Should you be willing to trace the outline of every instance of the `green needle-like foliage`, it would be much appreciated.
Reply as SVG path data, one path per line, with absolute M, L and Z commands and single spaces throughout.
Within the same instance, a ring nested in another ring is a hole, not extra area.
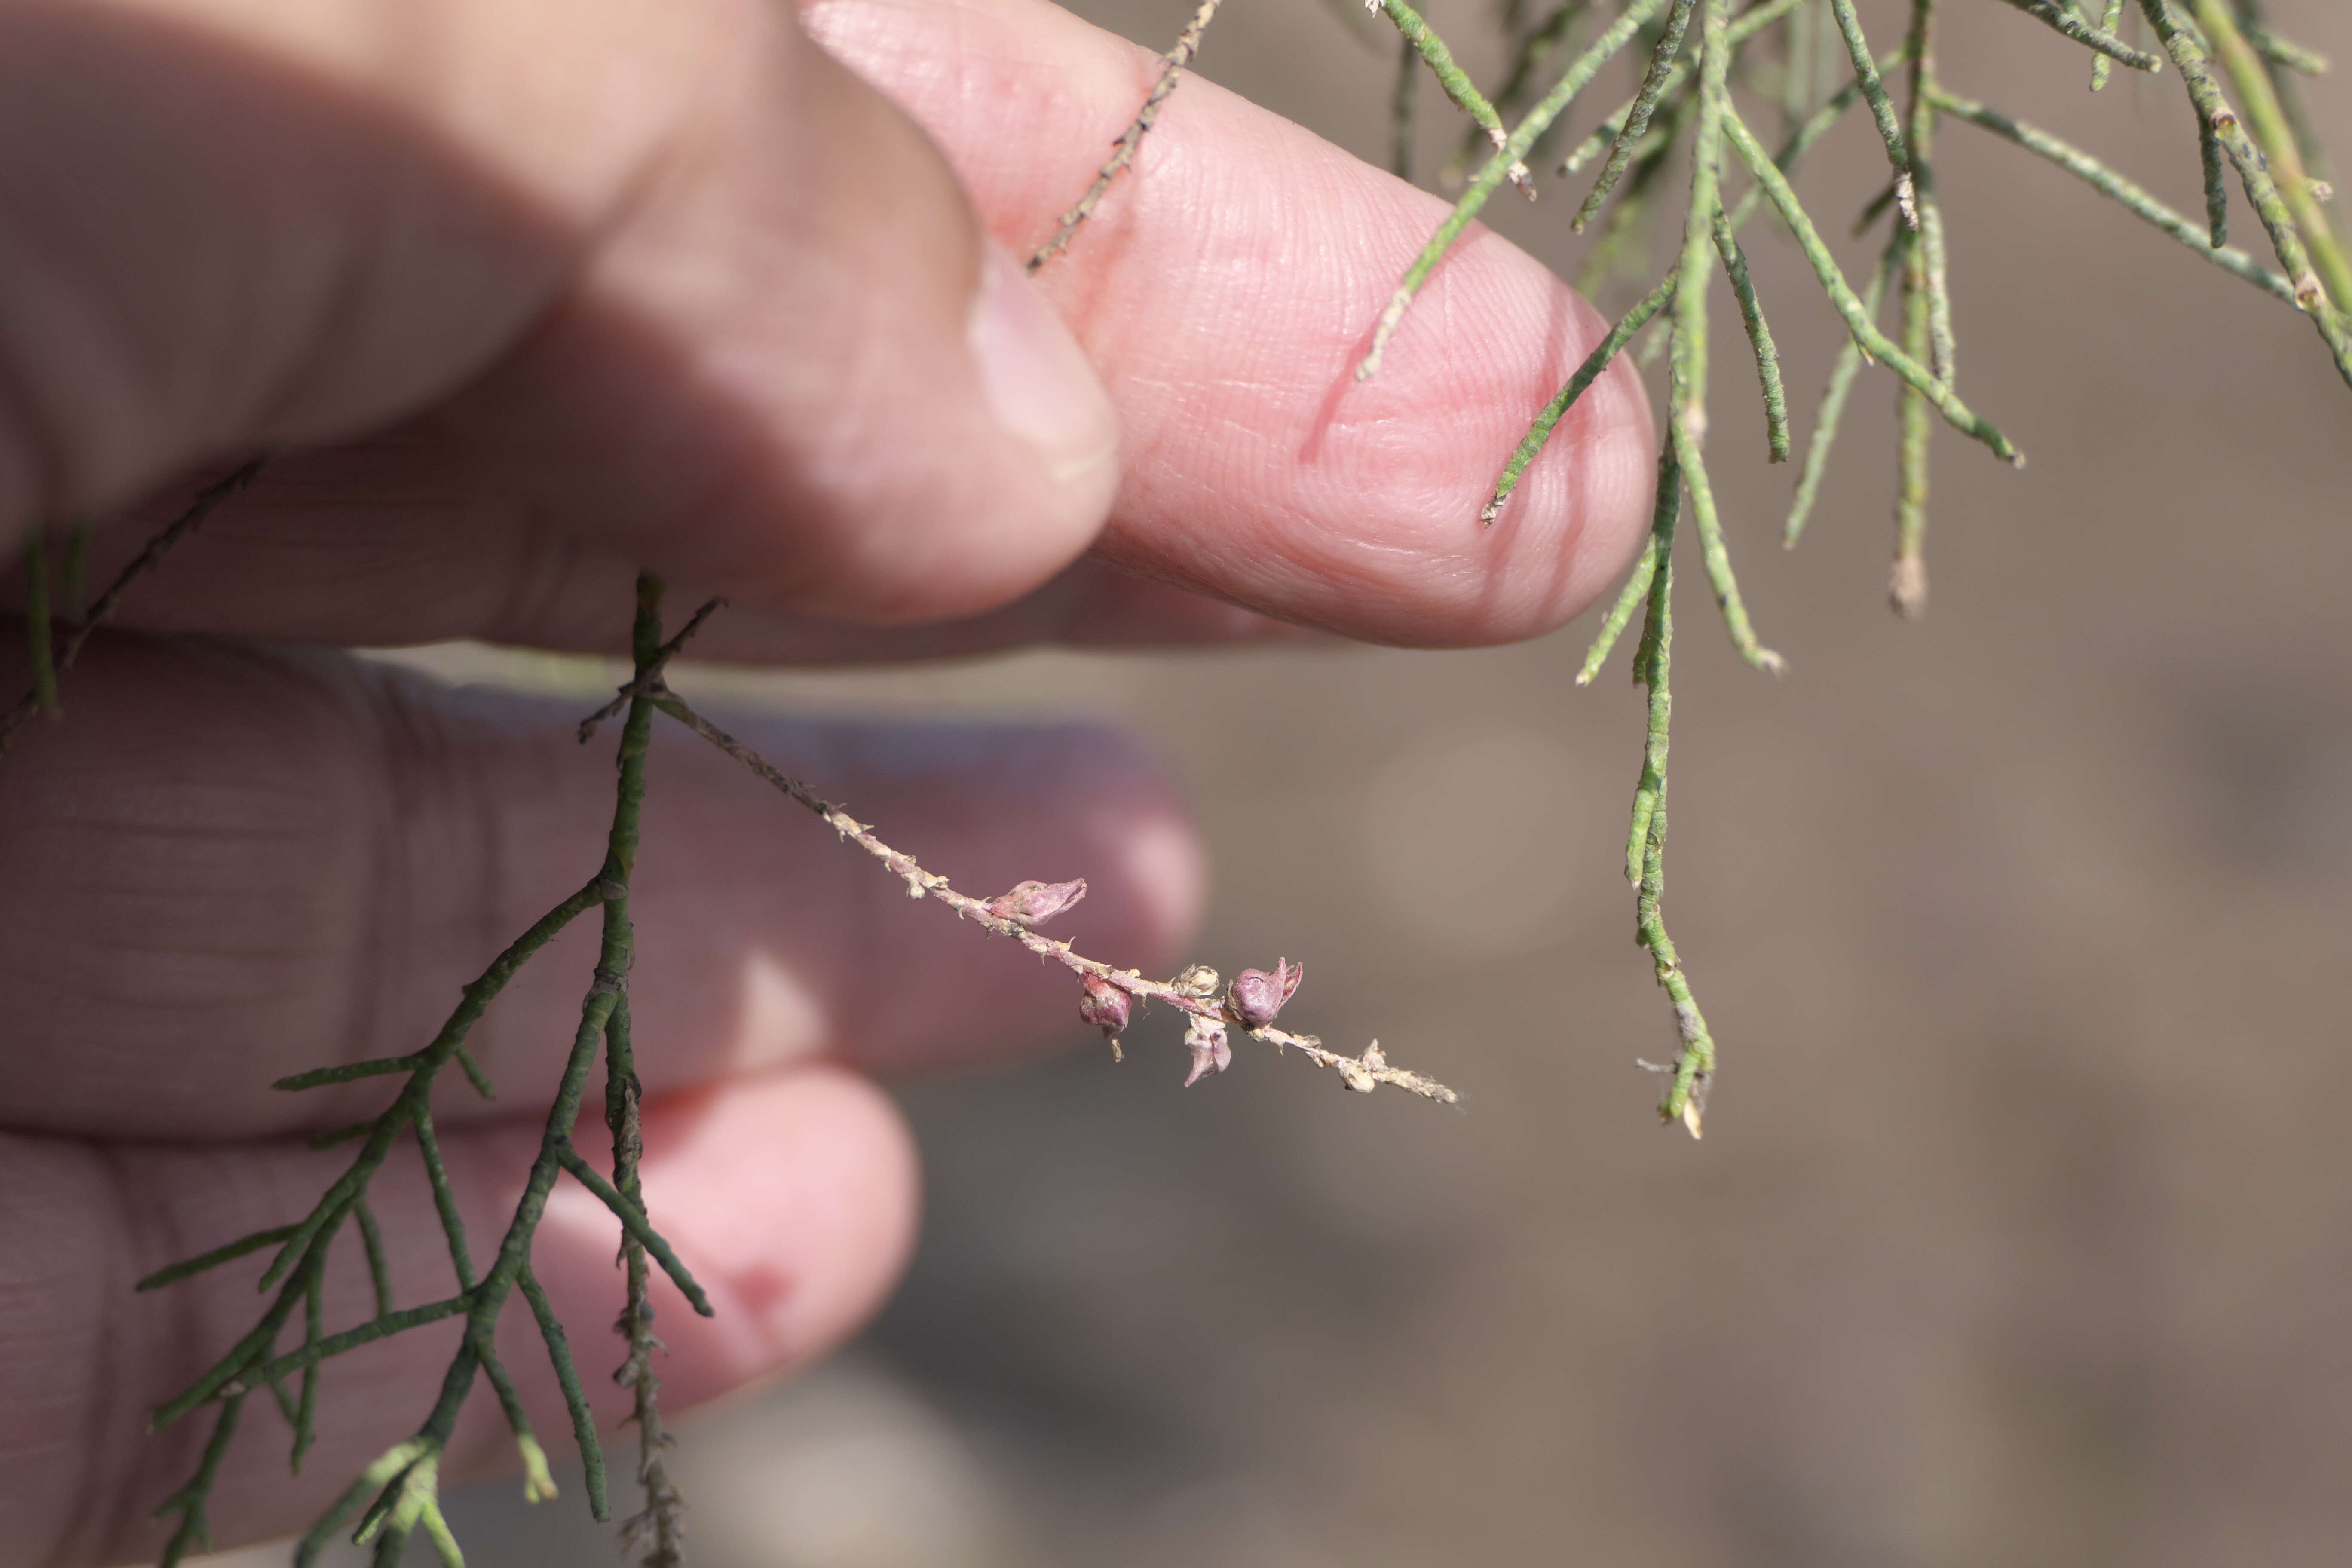
M 1619 126 L 1607 160 L 1593 188 L 1573 219 L 1571 226 L 1580 231 L 1606 201 L 1633 156 L 1663 95 L 1695 6 L 1695 0 L 1677 0 L 1654 47 L 1652 60 L 1631 107 Z
M 1865 364 L 1883 365 L 1898 382 L 1893 606 L 1908 616 L 1925 608 L 1929 458 L 1937 418 L 2014 465 L 2023 460 L 2011 441 L 1959 397 L 1948 244 L 1931 162 L 1940 117 L 1969 121 L 2056 163 L 2223 268 L 2308 313 L 2349 383 L 2342 301 L 2352 299 L 2352 270 L 2319 203 L 2318 148 L 2282 73 L 2326 65 L 2267 28 L 2255 0 L 2139 0 L 2189 88 L 2209 171 L 2209 222 L 2197 226 L 2083 151 L 1942 88 L 1936 67 L 1937 0 L 1913 0 L 1904 47 L 1883 59 L 1873 55 L 1852 0 L 1764 0 L 1731 18 L 1727 5 L 1676 3 L 1659 27 L 1635 93 L 1564 157 L 1559 172 L 1573 174 L 1607 151 L 1603 172 L 1574 219 L 1580 229 L 1619 189 L 1630 189 L 1585 267 L 1588 284 L 1601 286 L 1652 206 L 1660 160 L 1691 127 L 1690 178 L 1676 265 L 1613 325 L 1541 411 L 1509 457 L 1480 515 L 1492 527 L 1561 420 L 1643 328 L 1664 314 L 1671 325 L 1641 353 L 1671 344 L 1675 369 L 1661 462 L 1660 520 L 1646 551 L 1606 614 L 1576 681 L 1591 681 L 1638 610 L 1647 608 L 1636 674 L 1652 687 L 1652 738 L 1628 851 L 1629 874 L 1643 888 L 1642 930 L 1675 1004 L 1681 1052 L 1664 1111 L 1697 1130 L 1696 1108 L 1714 1070 L 1714 1048 L 1654 908 L 1662 861 L 1670 563 L 1658 547 L 1688 496 L 1702 562 L 1734 646 L 1751 664 L 1777 671 L 1780 661 L 1757 641 L 1738 587 L 1703 454 L 1708 417 L 1706 279 L 1711 264 L 1723 265 L 1757 358 L 1771 458 L 1788 456 L 1788 416 L 1775 345 L 1738 233 L 1759 201 L 1771 205 L 1847 329 L 1819 411 L 1782 535 L 1793 545 L 1816 504 L 1843 409 Z M 1806 146 L 1857 99 L 1870 107 L 1894 179 L 1864 210 L 1864 226 L 1891 205 L 1902 218 L 1865 293 L 1857 294 L 1788 177 Z M 1378 324 L 1358 378 L 1375 374 L 1400 321 L 1502 175 L 1492 158 L 1409 268 Z M 1767 77 L 1797 132 L 1770 158 L 1731 97 L 1740 47 L 1774 25 L 1782 26 L 1780 75 Z M 2009 3 L 2095 54 L 2095 89 L 2116 63 L 2151 72 L 2164 62 L 2116 37 L 2124 0 L 2111 0 L 2099 26 L 2067 7 L 2012 0 Z M 1521 153 L 1637 29 L 1656 21 L 1658 5 L 1629 5 L 1505 144 Z M 2225 244 L 2219 170 L 2233 165 L 2279 256 L 2284 278 Z M 1813 108 L 1806 91 L 1818 46 L 1835 28 L 1853 76 Z M 1727 146 L 1755 181 L 1736 205 L 1723 200 L 1720 149 Z M 1885 294 L 1900 283 L 1900 342 L 1877 325 Z M 2173 16 L 2174 4 L 2190 5 L 2206 44 Z M 2242 121 L 2218 85 L 2224 73 L 2247 106 Z M 1886 73 L 1907 64 L 1903 104 L 1896 104 Z M 1696 52 L 1684 37 L 1694 16 L 1700 22 Z
M 1499 150 L 1508 139 L 1495 109 L 1456 63 L 1448 47 L 1414 10 L 1402 0 L 1379 0 L 1382 9 L 1403 38 L 1436 78 L 1450 100 L 1470 116 L 1477 129 Z M 1410 71 L 1401 65 L 1400 98 L 1409 105 L 1401 113 L 1400 147 L 1410 128 L 1409 100 L 1402 82 Z M 1507 177 L 1532 192 L 1528 169 L 1515 160 L 1507 169 Z

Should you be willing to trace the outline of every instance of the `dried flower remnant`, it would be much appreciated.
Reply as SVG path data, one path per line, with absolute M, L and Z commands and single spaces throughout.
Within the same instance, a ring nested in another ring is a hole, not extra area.
M 1276 972 L 1245 969 L 1234 979 L 1227 994 L 1226 1008 L 1234 1018 L 1246 1028 L 1256 1029 L 1271 1024 L 1303 980 L 1303 964 L 1292 967 L 1286 958 L 1278 959 Z
M 1221 977 L 1214 968 L 1204 963 L 1193 963 L 1178 973 L 1170 984 L 1171 989 L 1188 998 L 1205 1000 L 1214 996 L 1219 989 Z
M 1391 1069 L 1378 1041 L 1374 1040 L 1369 1044 L 1360 1058 L 1340 1058 L 1334 1064 L 1346 1087 L 1353 1092 L 1370 1093 L 1381 1080 L 1381 1076 Z
M 1080 1017 L 1085 1023 L 1100 1029 L 1112 1047 L 1115 1060 L 1124 1059 L 1118 1038 L 1129 1026 L 1132 1014 L 1132 1000 L 1129 993 L 1107 980 L 1092 974 L 1081 975 Z
M 1032 879 L 1023 881 L 1008 891 L 986 901 L 984 907 L 991 914 L 1031 929 L 1050 921 L 1084 900 L 1088 886 L 1083 878 L 1065 882 L 1046 883 Z
M 1228 1031 L 1223 1019 L 1196 1015 L 1189 1020 L 1184 1044 L 1192 1056 L 1192 1064 L 1183 1086 L 1189 1088 L 1209 1072 L 1223 1073 L 1230 1065 L 1232 1058 Z

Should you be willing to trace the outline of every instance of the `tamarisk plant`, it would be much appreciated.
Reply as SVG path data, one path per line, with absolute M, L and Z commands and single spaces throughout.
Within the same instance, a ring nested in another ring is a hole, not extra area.
M 1901 44 L 1877 53 L 1849 0 L 1633 0 L 1600 19 L 1596 0 L 1564 0 L 1532 20 L 1511 0 L 1503 17 L 1515 47 L 1503 82 L 1487 97 L 1406 0 L 1371 0 L 1400 35 L 1393 162 L 1409 174 L 1415 82 L 1424 66 L 1471 122 L 1453 168 L 1466 183 L 1377 321 L 1357 379 L 1376 375 L 1418 296 L 1490 196 L 1507 181 L 1534 198 L 1538 167 L 1567 176 L 1601 163 L 1574 226 L 1603 219 L 1586 269 L 1588 288 L 1606 279 L 1651 215 L 1679 240 L 1673 262 L 1538 412 L 1471 527 L 1501 525 L 1518 481 L 1576 401 L 1646 327 L 1643 359 L 1668 358 L 1668 404 L 1650 534 L 1575 679 L 1589 684 L 1640 614 L 1632 672 L 1649 696 L 1624 869 L 1636 892 L 1636 932 L 1672 1005 L 1676 1040 L 1659 1113 L 1699 1135 L 1717 1050 L 1663 917 L 1676 540 L 1686 504 L 1703 572 L 1735 650 L 1760 670 L 1783 669 L 1746 612 L 1706 465 L 1710 384 L 1707 294 L 1719 268 L 1734 297 L 1756 367 L 1771 461 L 1795 454 L 1778 352 L 1739 237 L 1767 205 L 1800 247 L 1847 331 L 1819 405 L 1781 534 L 1793 546 L 1815 501 L 1844 406 L 1865 363 L 1891 372 L 1899 409 L 1891 604 L 1906 617 L 1925 608 L 1929 447 L 1937 418 L 2011 464 L 2022 455 L 1959 396 L 1947 241 L 1932 163 L 1942 120 L 1968 122 L 2049 161 L 2228 272 L 2308 316 L 2342 377 L 2352 385 L 2352 268 L 2326 213 L 2327 167 L 2297 90 L 2327 63 L 2272 30 L 2258 0 L 2108 0 L 2095 21 L 2073 0 L 2006 0 L 2088 55 L 2095 92 L 2115 67 L 2179 75 L 2195 115 L 2207 212 L 2194 223 L 2081 149 L 1944 86 L 1936 68 L 1937 0 L 1912 0 Z M 296 1468 L 311 1443 L 323 1367 L 342 1352 L 446 1318 L 462 1320 L 463 1337 L 422 1424 L 363 1468 L 294 1550 L 306 1565 L 345 1527 L 388 1565 L 420 1534 L 448 1565 L 463 1562 L 439 1503 L 440 1462 L 464 1402 L 486 1383 L 511 1426 L 530 1500 L 554 1494 L 549 1462 L 493 1342 L 499 1318 L 519 1294 L 538 1327 L 564 1397 L 593 1515 L 609 1517 L 606 1462 L 567 1334 L 531 1269 L 532 1243 L 553 1187 L 569 1177 L 613 1211 L 623 1229 L 622 1384 L 631 1390 L 644 1505 L 623 1536 L 652 1568 L 683 1563 L 682 1498 L 665 1472 L 649 1284 L 656 1268 L 704 1314 L 711 1304 L 646 1210 L 628 986 L 635 946 L 629 905 L 652 725 L 676 721 L 745 766 L 924 898 L 1072 974 L 1081 1018 L 1119 1047 L 1139 1004 L 1158 1003 L 1184 1016 L 1190 1084 L 1230 1067 L 1234 1031 L 1329 1068 L 1353 1091 L 1388 1086 L 1450 1104 L 1452 1089 L 1388 1061 L 1377 1042 L 1350 1056 L 1275 1025 L 1304 975 L 1287 958 L 1225 982 L 1203 964 L 1160 982 L 1081 954 L 1039 930 L 1086 895 L 1085 880 L 1026 880 L 992 899 L 969 896 L 701 715 L 667 686 L 666 669 L 719 605 L 707 604 L 666 641 L 659 581 L 638 579 L 629 681 L 580 728 L 583 743 L 619 719 L 614 806 L 601 865 L 488 963 L 431 1041 L 407 1055 L 319 1069 L 278 1081 L 289 1093 L 377 1076 L 401 1080 L 383 1111 L 313 1142 L 357 1147 L 347 1167 L 301 1218 L 219 1245 L 139 1282 L 150 1291 L 268 1248 L 264 1305 L 251 1331 L 152 1415 L 158 1429 L 210 1410 L 214 1425 L 194 1474 L 157 1511 L 176 1518 L 163 1565 L 205 1548 L 211 1491 L 247 1402 L 264 1394 L 288 1421 Z M 562 929 L 596 910 L 603 939 L 522 1196 L 485 1265 L 478 1265 L 439 1152 L 431 1095 L 452 1065 L 481 1094 L 492 1089 L 466 1040 L 505 986 Z M 83 604 L 87 530 L 69 529 L 53 571 L 49 539 L 37 533 L 25 554 L 32 689 L 0 718 L 0 752 L 32 713 L 60 708 L 60 679 L 133 584 L 261 468 L 256 458 L 206 488 L 97 599 Z M 1892 230 L 1864 288 L 1850 283 L 1788 179 L 1810 149 L 1858 104 L 1866 107 L 1888 161 L 1887 184 L 1862 211 Z M 404 1142 L 417 1151 L 446 1235 L 454 1290 L 403 1307 L 367 1198 L 371 1182 Z M 1221 0 L 1202 0 L 1097 178 L 1027 263 L 1033 273 L 1071 243 L 1127 168 L 1202 43 Z M 373 1286 L 373 1317 L 330 1333 L 322 1310 L 325 1268 L 345 1231 L 356 1231 Z M 1641 64 L 1636 89 L 1553 164 L 1551 141 L 1572 105 L 1621 54 Z M 581 1155 L 573 1133 L 601 1054 L 611 1176 Z M 2226 243 L 2231 174 L 2261 226 L 2280 270 Z M 1777 106 L 1783 126 L 1769 150 L 1734 89 Z M 1676 226 L 1660 198 L 1684 146 L 1688 194 Z M 2134 6 L 2158 47 L 2141 50 L 2118 32 Z M 1588 18 L 1599 30 L 1536 91 Z M 1878 325 L 1890 296 L 1900 300 L 1898 337 Z
M 1533 88 L 1583 21 L 1603 9 L 1591 0 L 1561 0 L 1530 23 L 1521 0 L 1505 0 L 1504 27 L 1516 34 L 1511 60 L 1494 97 L 1482 95 L 1433 27 L 1403 0 L 1366 0 L 1397 27 L 1401 53 L 1392 105 L 1392 167 L 1410 176 L 1417 62 L 1472 122 L 1447 174 L 1458 180 L 1481 148 L 1491 148 L 1396 286 L 1354 374 L 1377 375 L 1417 297 L 1494 193 L 1507 181 L 1533 198 L 1530 162 L 1602 69 L 1620 55 L 1646 56 L 1635 91 L 1558 163 L 1562 176 L 1602 160 L 1572 227 L 1609 212 L 1581 280 L 1588 293 L 1607 279 L 1653 205 L 1677 148 L 1687 143 L 1687 186 L 1673 266 L 1612 328 L 1535 418 L 1500 472 L 1477 524 L 1496 526 L 1528 467 L 1577 400 L 1654 320 L 1642 363 L 1668 354 L 1668 399 L 1652 531 L 1576 677 L 1588 685 L 1638 612 L 1643 617 L 1632 673 L 1648 691 L 1647 721 L 1624 866 L 1636 892 L 1636 934 L 1671 1002 L 1678 1047 L 1658 1111 L 1699 1137 L 1717 1049 L 1662 916 L 1671 699 L 1673 544 L 1686 501 L 1703 572 L 1734 648 L 1752 667 L 1778 675 L 1785 661 L 1759 640 L 1741 595 L 1705 459 L 1710 392 L 1707 291 L 1719 267 L 1731 290 L 1757 365 L 1770 462 L 1789 461 L 1794 449 L 1778 351 L 1738 236 L 1767 204 L 1801 251 L 1847 331 L 1808 440 L 1781 537 L 1793 547 L 1814 504 L 1851 390 L 1864 363 L 1885 367 L 1897 381 L 1896 492 L 1889 602 L 1906 619 L 1925 611 L 1929 445 L 1937 418 L 2015 467 L 2024 455 L 1959 395 L 1947 237 L 1934 175 L 1936 137 L 1946 116 L 1981 128 L 2053 163 L 2216 265 L 2306 315 L 2347 385 L 2352 385 L 2352 267 L 2325 209 L 2326 161 L 2302 106 L 2296 77 L 2324 74 L 2327 61 L 2273 32 L 2258 0 L 2113 0 L 2095 23 L 2074 0 L 2005 0 L 2090 55 L 2090 89 L 2101 89 L 2116 65 L 2155 75 L 2168 61 L 2186 87 L 2197 129 L 2207 211 L 2201 226 L 2183 216 L 2088 153 L 1943 85 L 1937 68 L 1937 0 L 1907 0 L 1908 26 L 1898 47 L 1875 53 L 1853 0 L 1758 0 L 1735 15 L 1732 0 L 1629 0 L 1535 97 Z M 1866 106 L 1888 162 L 1888 184 L 1864 206 L 1858 234 L 1892 211 L 1891 234 L 1864 289 L 1852 285 L 1788 179 L 1808 151 L 1857 103 Z M 1128 161 L 1216 6 L 1206 0 L 1087 202 L 1066 217 L 1057 247 Z M 2228 245 L 2228 178 L 2233 173 L 2281 270 Z M 1732 93 L 1736 83 L 1777 104 L 1787 129 L 1770 150 Z M 2159 48 L 2141 49 L 2117 35 L 2134 7 Z M 1889 292 L 1900 298 L 1898 338 L 1878 325 Z M 1727 201 L 1725 174 L 1746 170 L 1748 188 Z

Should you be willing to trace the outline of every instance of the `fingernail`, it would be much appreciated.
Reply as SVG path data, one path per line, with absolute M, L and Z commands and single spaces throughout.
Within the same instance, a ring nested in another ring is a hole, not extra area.
M 1009 255 L 992 238 L 985 241 L 980 289 L 971 314 L 968 335 L 986 396 L 997 418 L 1008 431 L 1037 452 L 1055 482 L 1071 481 L 1115 460 L 1118 435 L 1116 415 L 1090 364 L 1065 324 Z

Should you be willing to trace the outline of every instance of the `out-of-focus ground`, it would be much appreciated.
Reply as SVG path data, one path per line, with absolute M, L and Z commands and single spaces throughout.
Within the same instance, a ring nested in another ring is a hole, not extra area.
M 2352 1531 L 2352 1162 L 2339 1121 L 2352 1089 L 2352 405 L 2306 324 L 2006 144 L 1951 123 L 1940 156 L 1968 394 L 2032 454 L 2021 474 L 1938 431 L 1931 616 L 1906 627 L 1885 612 L 1891 381 L 1868 375 L 1805 547 L 1777 548 L 1790 471 L 1768 470 L 1737 327 L 1719 322 L 1717 477 L 1751 609 L 1792 670 L 1779 685 L 1739 666 L 1690 583 L 1678 659 L 1669 916 L 1726 1057 L 1704 1143 L 1658 1127 L 1637 1057 L 1672 1049 L 1619 868 L 1642 721 L 1621 660 L 1589 691 L 1570 684 L 1591 626 L 1503 652 L 1015 659 L 956 670 L 791 678 L 782 689 L 808 703 L 1102 711 L 1156 739 L 1188 780 L 1216 857 L 1216 904 L 1199 953 L 1223 968 L 1304 956 L 1297 1025 L 1354 1047 L 1371 1037 L 1465 1093 L 1449 1112 L 1255 1054 L 1187 1094 L 1165 1021 L 1133 1038 L 1124 1068 L 1088 1049 L 1045 1068 L 908 1091 L 929 1160 L 929 1221 L 911 1278 L 875 1330 L 827 1367 L 684 1429 L 677 1461 L 709 1568 L 1393 1568 L 1544 1562 L 1874 1568 L 2342 1562 Z M 2184 211 L 2202 210 L 2177 78 L 2084 93 L 2087 59 L 2001 6 L 1948 7 L 1946 79 L 2109 154 Z M 1310 0 L 1236 0 L 1200 59 L 1204 74 L 1381 158 L 1391 58 Z M 610 1561 L 575 1501 L 526 1511 L 508 1483 L 465 1496 L 457 1523 L 478 1568 Z M 1759 224 L 1750 247 L 1807 420 L 1836 339 L 1791 245 Z M 2275 23 L 2342 63 L 2312 94 L 2335 146 L 2352 163 L 2352 7 L 2273 0 Z M 1803 184 L 1834 216 L 1884 180 L 1882 155 L 1856 120 Z M 1552 258 L 1581 185 L 1552 184 L 1537 209 L 1498 197 L 1497 220 Z M 1096 14 L 1157 47 L 1181 26 L 1190 0 L 1118 1 Z M 1432 163 L 1459 123 L 1433 91 L 1423 99 Z M 1433 19 L 1475 39 L 1467 0 L 1437 0 Z

